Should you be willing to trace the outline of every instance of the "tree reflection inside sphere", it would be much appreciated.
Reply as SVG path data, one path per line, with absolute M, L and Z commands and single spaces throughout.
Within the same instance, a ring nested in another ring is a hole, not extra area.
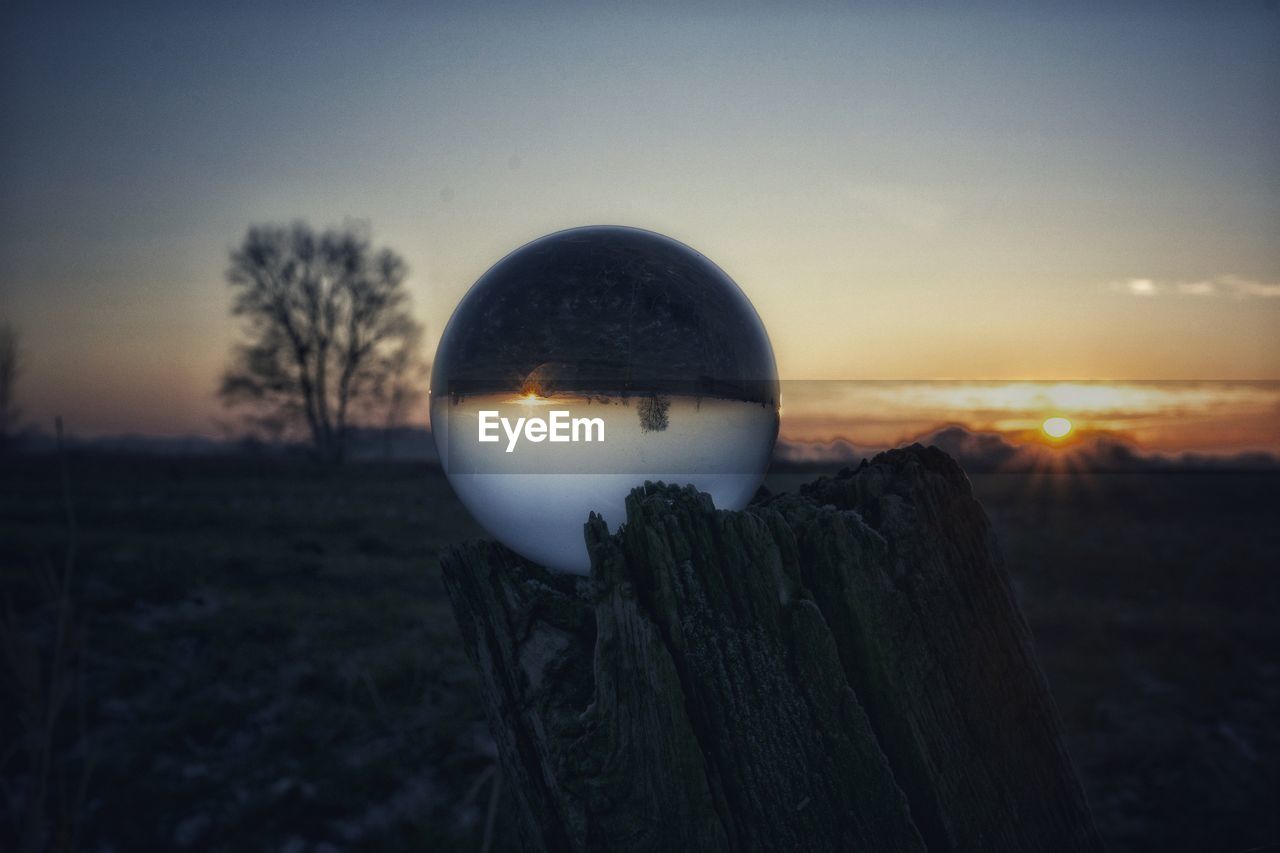
M 625 518 L 625 497 L 646 480 L 691 485 L 710 494 L 718 509 L 741 509 L 751 500 L 764 474 L 778 433 L 779 388 L 773 351 L 758 315 L 738 286 L 706 257 L 670 238 L 638 229 L 600 226 L 565 230 L 529 243 L 502 259 L 469 290 L 445 327 L 432 372 L 431 424 L 442 465 L 456 493 L 475 518 L 497 539 L 527 558 L 557 569 L 586 575 L 590 566 L 582 528 L 591 511 L 600 514 L 614 531 Z M 564 428 L 548 436 L 547 422 Z

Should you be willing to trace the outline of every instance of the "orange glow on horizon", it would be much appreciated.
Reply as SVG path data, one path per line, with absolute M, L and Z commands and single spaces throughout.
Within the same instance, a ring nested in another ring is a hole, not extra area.
M 842 439 L 858 446 L 885 447 L 916 440 L 953 424 L 968 431 L 998 434 L 1015 443 L 1037 443 L 1060 449 L 1103 437 L 1154 451 L 1223 453 L 1251 451 L 1280 452 L 1280 436 L 1274 414 L 1280 410 L 1280 383 L 1251 381 L 1197 382 L 1111 382 L 1057 381 L 1051 382 L 909 381 L 793 382 L 784 385 L 787 415 L 782 420 L 782 436 L 787 441 L 818 442 Z

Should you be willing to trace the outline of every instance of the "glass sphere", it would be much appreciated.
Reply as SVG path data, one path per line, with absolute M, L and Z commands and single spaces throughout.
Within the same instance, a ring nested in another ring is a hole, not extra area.
M 738 286 L 707 258 L 675 240 L 641 229 L 598 226 L 560 231 L 518 248 L 486 272 L 464 296 L 445 328 L 434 363 L 431 384 L 431 425 L 441 464 L 458 497 L 482 526 L 511 549 L 551 568 L 587 575 L 590 565 L 582 527 L 592 511 L 601 515 L 613 531 L 625 520 L 625 497 L 645 480 L 692 486 L 710 494 L 718 509 L 741 509 L 753 498 L 767 467 L 779 427 L 779 388 L 773 352 L 761 320 Z

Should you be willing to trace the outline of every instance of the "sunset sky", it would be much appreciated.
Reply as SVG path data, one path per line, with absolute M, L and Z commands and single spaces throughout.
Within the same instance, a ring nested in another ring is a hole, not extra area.
M 227 255 L 250 224 L 305 219 L 320 227 L 358 219 L 409 261 L 417 315 L 427 324 L 430 348 L 465 289 L 504 253 L 537 236 L 575 224 L 616 223 L 650 228 L 689 243 L 727 270 L 753 301 L 770 333 L 784 379 L 1130 380 L 1107 422 L 1083 404 L 1073 414 L 1108 427 L 1153 405 L 1166 417 L 1238 415 L 1263 433 L 1224 446 L 1256 446 L 1280 413 L 1275 386 L 1203 380 L 1280 380 L 1280 13 L 1274 1 L 1218 4 L 1090 4 L 1072 11 L 992 3 L 960 14 L 959 7 L 805 4 L 795 7 L 685 5 L 449 5 L 157 4 L 153 7 L 7 5 L 0 59 L 0 316 L 21 328 L 25 360 L 18 396 L 29 419 L 44 425 L 60 412 L 77 434 L 215 434 L 223 412 L 214 393 L 237 329 L 228 314 Z M 1014 431 L 1045 409 L 980 392 L 971 400 L 936 395 L 910 418 L 965 416 L 973 425 Z M 1141 380 L 1200 380 L 1192 397 L 1150 397 Z M 1180 437 L 1144 440 L 1200 447 L 1222 427 L 1186 420 Z M 885 401 L 858 404 L 900 413 Z

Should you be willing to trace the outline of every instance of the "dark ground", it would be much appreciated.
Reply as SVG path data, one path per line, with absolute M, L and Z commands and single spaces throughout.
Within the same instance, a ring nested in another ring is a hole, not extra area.
M 42 811 L 52 825 L 88 850 L 205 849 L 479 849 L 491 797 L 494 752 L 441 582 L 436 556 L 447 543 L 481 535 L 437 471 L 424 465 L 363 463 L 332 472 L 279 458 L 168 458 L 71 455 L 68 462 L 77 533 L 71 535 L 56 456 L 0 460 L 0 585 L 13 606 L 4 619 L 4 700 L 0 705 L 0 850 L 15 846 L 31 769 L 50 759 Z M 1112 850 L 1235 851 L 1279 840 L 1280 715 L 1280 474 L 1111 474 L 1107 475 L 978 475 L 972 481 L 997 530 L 1101 829 Z M 60 596 L 40 584 L 61 576 L 71 554 L 71 642 L 56 643 Z M 52 749 L 42 744 L 51 675 L 64 694 Z M 497 848 L 513 843 L 510 800 L 496 811 Z M 769 480 L 774 491 L 790 489 L 810 476 L 778 475 Z

